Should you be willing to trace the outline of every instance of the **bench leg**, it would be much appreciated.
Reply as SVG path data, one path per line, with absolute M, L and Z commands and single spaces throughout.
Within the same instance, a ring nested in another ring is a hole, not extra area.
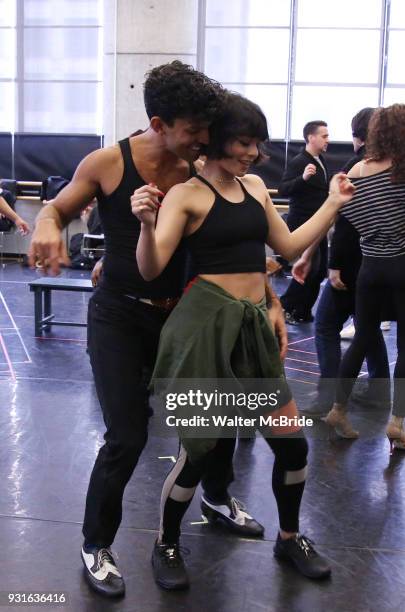
M 41 336 L 43 331 L 42 326 L 43 313 L 42 304 L 42 290 L 34 290 L 34 310 L 35 332 L 35 336 Z
M 51 290 L 49 289 L 45 289 L 44 292 L 44 317 L 50 316 L 51 315 L 52 305 L 52 297 Z M 43 328 L 45 331 L 49 331 L 52 327 L 49 325 L 44 325 Z

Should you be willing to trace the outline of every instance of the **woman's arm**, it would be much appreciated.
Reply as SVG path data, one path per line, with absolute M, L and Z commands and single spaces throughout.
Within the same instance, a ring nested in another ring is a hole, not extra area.
M 27 234 L 30 230 L 29 225 L 11 208 L 4 198 L 0 194 L 0 214 L 3 215 L 12 221 L 17 227 L 23 235 Z
M 140 198 L 135 195 L 131 198 L 132 211 L 141 222 L 141 231 L 136 252 L 139 271 L 146 281 L 150 281 L 156 278 L 163 271 L 177 247 L 183 235 L 187 220 L 189 215 L 187 207 L 192 189 L 190 185 L 181 184 L 171 188 L 160 206 L 154 198 Z M 156 216 L 158 212 L 157 223 Z
M 4 198 L 0 195 L 0 213 L 9 219 L 13 222 L 14 222 L 18 219 L 18 215 L 17 214 L 9 205 Z
M 269 225 L 268 243 L 278 255 L 279 254 L 288 260 L 292 260 L 303 253 L 311 244 L 327 233 L 337 213 L 342 206 L 350 200 L 354 192 L 355 188 L 343 173 L 334 176 L 330 184 L 330 189 L 329 196 L 321 207 L 308 221 L 291 233 L 285 223 L 278 214 L 269 196 L 267 198 L 265 207 Z

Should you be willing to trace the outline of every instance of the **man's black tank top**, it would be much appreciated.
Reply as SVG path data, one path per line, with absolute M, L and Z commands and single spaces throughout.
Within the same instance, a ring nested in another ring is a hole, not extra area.
M 182 244 L 174 254 L 169 263 L 161 275 L 151 282 L 145 281 L 139 272 L 136 259 L 136 248 L 140 233 L 140 221 L 132 214 L 130 201 L 133 191 L 146 184 L 138 172 L 133 161 L 129 137 L 119 142 L 124 164 L 124 170 L 122 180 L 113 193 L 107 196 L 101 193 L 98 194 L 99 212 L 105 238 L 105 253 L 103 261 L 103 273 L 101 279 L 100 286 L 115 293 L 144 298 L 160 298 L 177 297 L 181 295 L 186 279 L 186 251 Z M 190 176 L 195 174 L 194 164 L 190 164 Z
M 202 224 L 196 231 L 184 239 L 192 257 L 194 269 L 197 274 L 214 274 L 256 272 L 266 272 L 265 245 L 268 233 L 268 223 L 264 208 L 245 188 L 242 182 L 237 179 L 242 189 L 245 199 L 239 203 L 233 203 L 227 200 L 201 175 L 195 176 L 208 186 L 215 193 L 215 199 L 213 204 Z

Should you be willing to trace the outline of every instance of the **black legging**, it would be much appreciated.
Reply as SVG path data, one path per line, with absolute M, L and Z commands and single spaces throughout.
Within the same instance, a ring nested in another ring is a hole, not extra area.
M 356 379 L 360 371 L 364 359 L 369 347 L 378 341 L 378 336 L 381 320 L 387 317 L 384 313 L 388 305 L 393 309 L 390 318 L 397 321 L 397 346 L 398 354 L 394 372 L 394 392 L 393 415 L 405 417 L 405 255 L 387 258 L 364 256 L 357 281 L 356 294 L 356 332 L 351 344 L 344 355 L 340 368 L 337 387 L 336 399 L 339 404 L 346 405 Z
M 278 508 L 280 528 L 287 532 L 297 532 L 299 528 L 299 510 L 305 483 L 308 447 L 307 442 L 301 431 L 288 436 L 264 438 L 275 454 L 272 479 L 272 485 Z M 192 500 L 196 488 L 201 480 L 201 476 L 206 466 L 206 462 L 210 460 L 210 453 L 198 464 L 191 463 L 184 448 L 181 447 L 177 462 L 169 474 L 163 486 L 161 503 L 161 517 L 159 541 L 169 544 L 176 543 L 180 535 L 180 527 L 181 521 Z M 210 452 L 218 453 L 219 446 L 229 444 L 229 439 L 219 439 L 215 450 Z

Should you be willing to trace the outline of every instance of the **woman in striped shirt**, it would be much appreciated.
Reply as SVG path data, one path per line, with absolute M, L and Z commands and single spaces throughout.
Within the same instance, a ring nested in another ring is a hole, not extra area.
M 348 174 L 356 188 L 354 198 L 339 211 L 354 225 L 361 237 L 360 241 L 363 257 L 356 288 L 356 331 L 352 344 L 345 354 L 340 367 L 335 404 L 325 419 L 342 436 L 352 438 L 358 437 L 358 432 L 353 429 L 347 417 L 347 405 L 355 380 L 359 373 L 366 353 L 377 339 L 384 306 L 389 301 L 393 304 L 397 326 L 397 341 L 398 355 L 394 373 L 394 390 L 393 413 L 387 428 L 392 453 L 393 446 L 405 450 L 405 433 L 403 426 L 405 411 L 405 104 L 395 104 L 389 107 L 378 109 L 371 118 L 366 146 L 366 159 L 355 165 Z

